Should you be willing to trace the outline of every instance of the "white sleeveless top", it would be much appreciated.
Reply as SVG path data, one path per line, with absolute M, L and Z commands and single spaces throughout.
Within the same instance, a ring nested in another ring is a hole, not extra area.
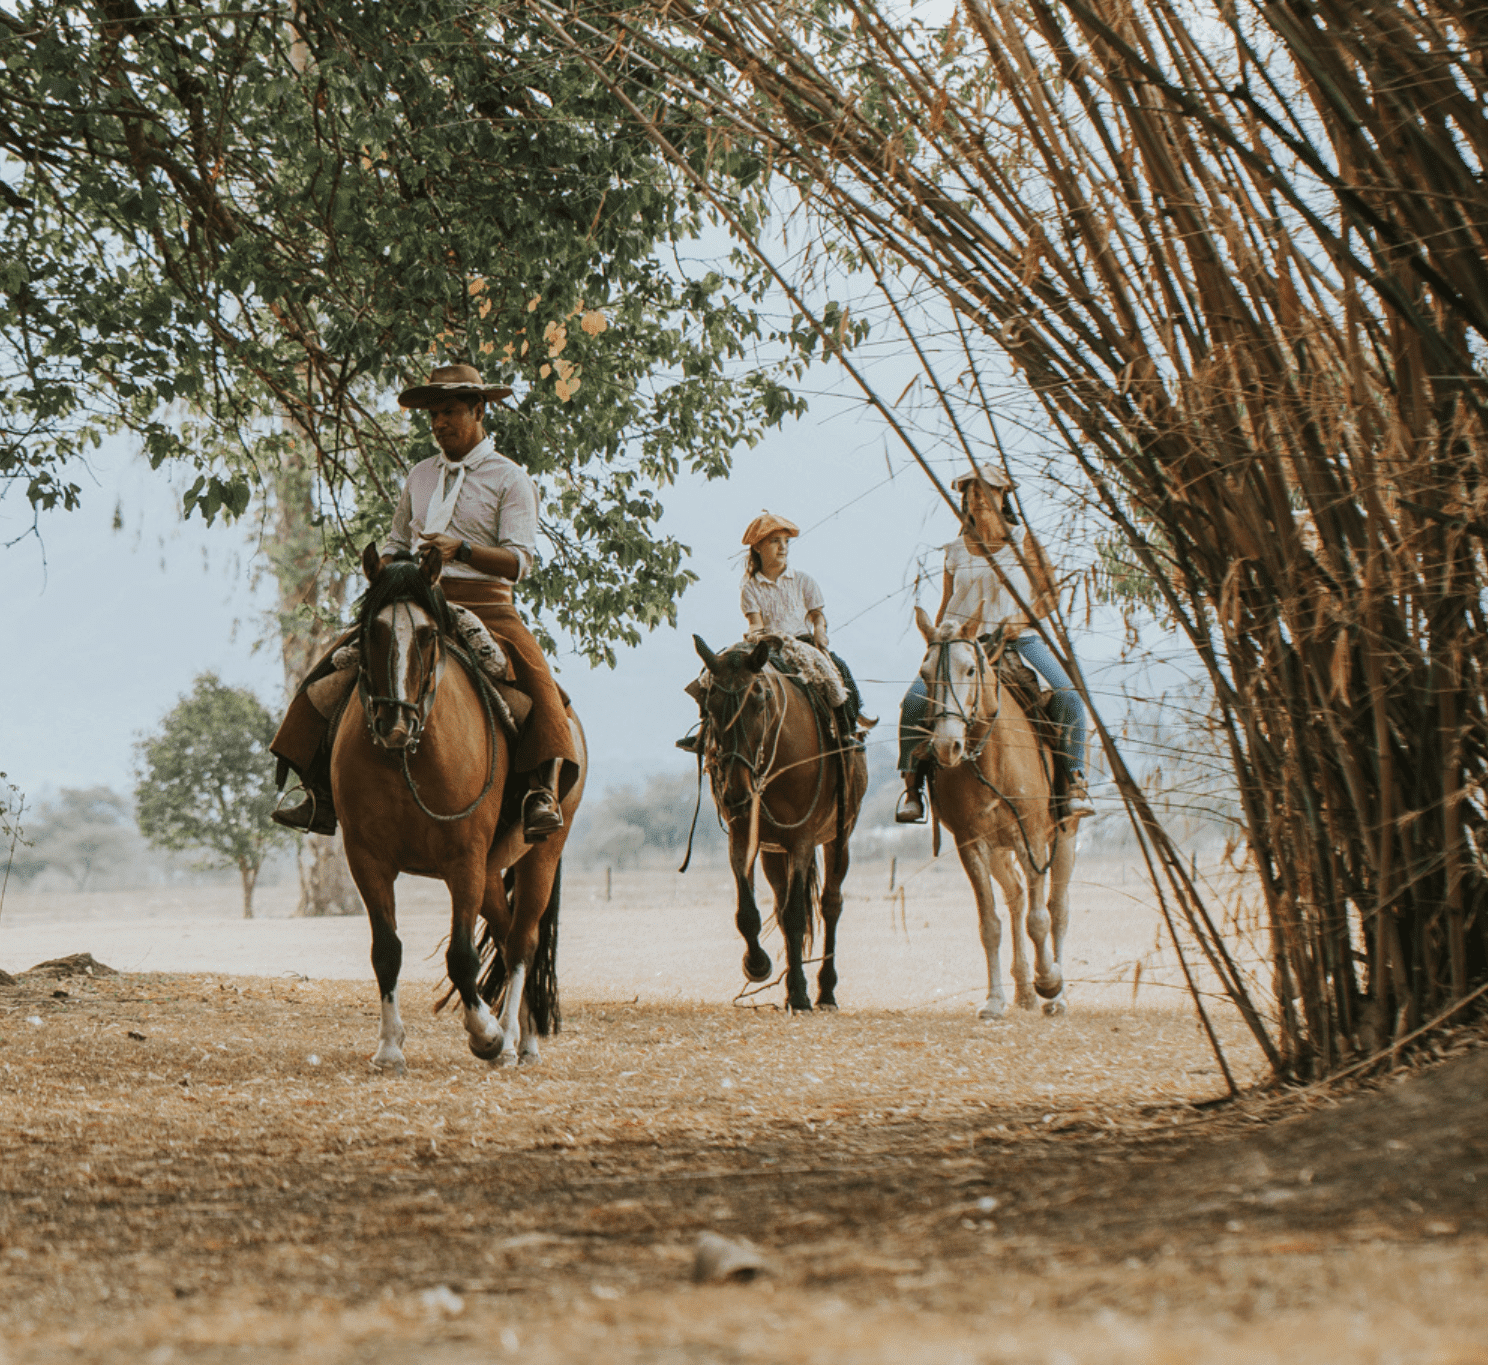
M 945 546 L 945 569 L 952 577 L 952 592 L 945 609 L 944 622 L 960 625 L 981 608 L 980 634 L 985 634 L 1004 624 L 1013 625 L 1019 634 L 1028 627 L 1028 617 L 1004 583 L 1004 578 L 1031 609 L 1035 599 L 1035 592 L 1013 546 L 1009 544 L 994 553 L 994 558 L 1002 579 L 985 558 L 970 551 L 961 537 Z

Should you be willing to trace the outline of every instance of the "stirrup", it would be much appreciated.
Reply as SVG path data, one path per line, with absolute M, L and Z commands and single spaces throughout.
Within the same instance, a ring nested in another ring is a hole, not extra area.
M 701 751 L 702 737 L 701 732 L 693 734 L 688 734 L 674 741 L 674 748 L 697 755 Z
M 901 795 L 896 805 L 895 822 L 899 824 L 925 824 L 926 818 L 923 789 L 913 791 L 906 789 Z
M 524 841 L 529 844 L 542 842 L 550 835 L 561 830 L 565 825 L 555 792 L 543 787 L 530 788 L 522 800 L 522 827 Z M 545 798 L 548 803 L 548 809 L 544 811 L 532 811 L 533 799 L 538 797 Z
M 302 786 L 305 797 L 298 805 L 287 808 L 276 808 L 269 814 L 272 821 L 281 826 L 299 833 L 309 833 L 328 836 L 336 834 L 337 818 L 330 798 L 318 796 L 312 788 Z

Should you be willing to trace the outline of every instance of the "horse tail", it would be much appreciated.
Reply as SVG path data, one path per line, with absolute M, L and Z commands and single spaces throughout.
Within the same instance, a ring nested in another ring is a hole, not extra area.
M 532 1024 L 539 1035 L 546 1036 L 562 1031 L 557 972 L 558 919 L 561 896 L 562 867 L 560 858 L 547 905 L 539 922 L 538 939 L 533 961 L 526 978 L 524 996 Z M 479 954 L 486 966 L 478 982 L 479 995 L 494 1008 L 499 1008 L 507 977 L 507 968 L 501 948 L 487 924 L 479 945 Z M 509 901 L 515 891 L 515 870 L 509 868 L 504 872 L 503 881 Z
M 561 1016 L 557 972 L 558 923 L 561 898 L 562 863 L 560 859 L 555 869 L 550 897 L 539 922 L 537 945 L 532 965 L 526 977 L 524 996 L 533 1026 L 541 1037 L 561 1031 Z

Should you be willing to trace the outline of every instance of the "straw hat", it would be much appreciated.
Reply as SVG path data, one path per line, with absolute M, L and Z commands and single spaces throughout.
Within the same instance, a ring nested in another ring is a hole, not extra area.
M 798 527 L 787 519 L 765 510 L 751 521 L 744 531 L 741 543 L 752 548 L 761 541 L 775 534 L 783 533 L 789 538 L 797 537 L 800 533 Z
M 959 475 L 952 480 L 952 487 L 956 492 L 964 494 L 966 487 L 977 482 L 989 487 L 1010 490 L 1016 486 L 1013 481 L 1001 468 L 989 465 L 980 467 L 980 472 L 970 472 Z
M 513 391 L 508 387 L 485 384 L 479 372 L 469 365 L 451 365 L 434 368 L 427 383 L 405 389 L 399 396 L 399 405 L 405 408 L 425 409 L 452 397 L 467 397 L 485 400 L 500 400 L 510 396 Z

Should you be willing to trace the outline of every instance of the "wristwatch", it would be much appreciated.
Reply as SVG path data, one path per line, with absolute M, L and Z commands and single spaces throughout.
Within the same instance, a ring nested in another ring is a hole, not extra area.
M 462 563 L 467 563 L 471 560 L 473 553 L 473 548 L 471 544 L 468 540 L 462 540 L 455 554 L 455 558 Z

